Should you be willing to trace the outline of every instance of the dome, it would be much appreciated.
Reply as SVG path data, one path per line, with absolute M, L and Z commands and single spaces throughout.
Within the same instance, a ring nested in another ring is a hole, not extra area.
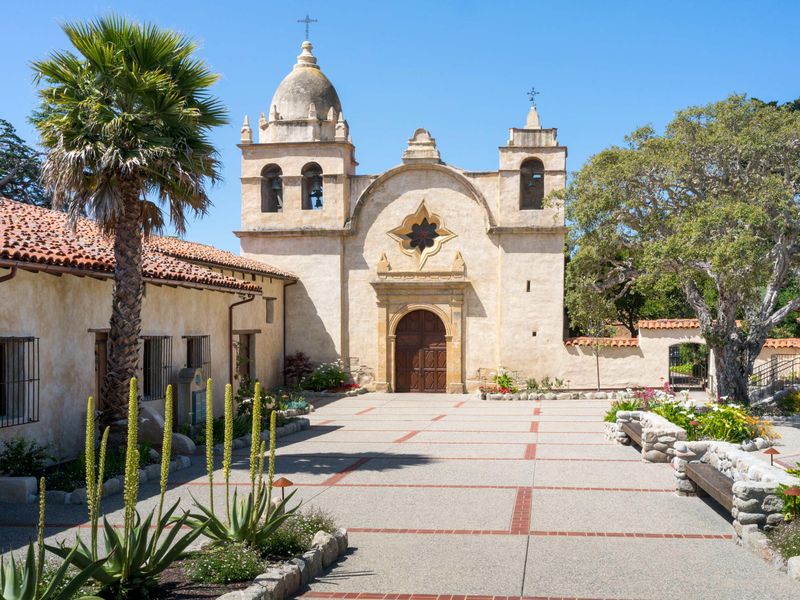
M 279 120 L 305 120 L 309 118 L 311 103 L 319 119 L 327 119 L 331 107 L 335 112 L 334 121 L 342 111 L 339 97 L 333 85 L 320 69 L 311 51 L 313 47 L 309 40 L 302 43 L 302 51 L 293 69 L 282 81 L 275 92 L 270 105 L 270 121 Z

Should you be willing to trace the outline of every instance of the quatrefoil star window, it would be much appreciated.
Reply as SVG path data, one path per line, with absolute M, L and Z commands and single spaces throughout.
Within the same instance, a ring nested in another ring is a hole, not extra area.
M 388 232 L 388 235 L 398 242 L 402 251 L 409 256 L 416 257 L 418 261 L 418 268 L 421 269 L 428 257 L 436 254 L 444 243 L 456 235 L 445 228 L 440 217 L 429 210 L 424 199 L 415 212 L 405 218 L 400 226 Z

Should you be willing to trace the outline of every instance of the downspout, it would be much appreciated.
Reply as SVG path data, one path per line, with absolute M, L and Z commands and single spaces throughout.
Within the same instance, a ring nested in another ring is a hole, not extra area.
M 16 276 L 17 272 L 17 266 L 18 265 L 14 264 L 9 268 L 11 269 L 9 273 L 5 275 L 0 277 L 0 283 L 11 280 L 12 279 Z
M 299 280 L 295 280 L 290 283 L 283 285 L 282 294 L 282 333 L 283 341 L 282 339 L 283 347 L 283 382 L 284 386 L 287 385 L 287 377 L 285 372 L 287 352 L 286 333 L 287 329 L 286 324 L 286 315 L 287 311 L 286 296 L 286 288 L 293 285 L 297 284 Z
M 251 294 L 245 299 L 235 302 L 228 307 L 229 312 L 228 317 L 229 325 L 228 330 L 229 348 L 229 383 L 233 385 L 234 366 L 233 365 L 233 309 L 238 306 L 251 302 L 255 299 L 255 295 Z

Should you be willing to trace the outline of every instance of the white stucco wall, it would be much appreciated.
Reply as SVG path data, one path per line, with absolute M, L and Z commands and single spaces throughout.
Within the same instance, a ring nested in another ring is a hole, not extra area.
M 77 277 L 70 275 L 56 276 L 19 270 L 15 278 L 0 285 L 0 293 L 4 306 L 14 309 L 0 311 L 0 336 L 31 336 L 39 338 L 40 367 L 39 422 L 0 428 L 0 441 L 21 436 L 49 445 L 56 456 L 71 458 L 82 450 L 86 400 L 89 395 L 95 395 L 94 333 L 90 330 L 107 329 L 111 310 L 112 281 Z M 228 380 L 228 305 L 240 299 L 236 294 L 147 284 L 142 310 L 142 335 L 172 336 L 172 384 L 176 382 L 178 371 L 186 365 L 186 344 L 181 335 L 210 335 L 211 355 L 210 373 L 215 382 L 214 394 L 215 414 L 222 414 L 224 385 Z M 234 330 L 261 330 L 256 336 L 256 374 L 267 387 L 281 383 L 283 343 L 282 326 L 282 281 L 264 278 L 264 296 L 234 309 Z M 274 323 L 266 324 L 266 310 L 263 297 L 276 297 Z

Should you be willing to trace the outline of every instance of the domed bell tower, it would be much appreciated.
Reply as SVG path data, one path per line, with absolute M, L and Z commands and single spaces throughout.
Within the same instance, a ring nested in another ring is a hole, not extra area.
M 242 229 L 246 231 L 278 231 L 341 228 L 349 216 L 349 177 L 355 174 L 354 148 L 336 89 L 319 67 L 310 42 L 304 40 L 297 62 L 277 88 L 267 111 L 261 113 L 258 123 L 258 143 L 253 142 L 254 137 L 247 115 L 242 126 L 239 146 L 242 151 Z

